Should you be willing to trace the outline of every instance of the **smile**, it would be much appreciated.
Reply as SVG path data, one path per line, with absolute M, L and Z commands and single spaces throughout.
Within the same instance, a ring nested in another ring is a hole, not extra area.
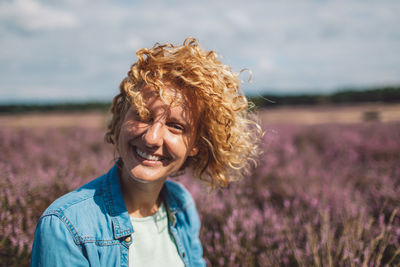
M 165 158 L 151 154 L 146 153 L 146 152 L 139 149 L 140 148 L 135 147 L 134 149 L 137 154 L 138 155 L 142 158 L 147 160 L 154 161 L 160 161 Z

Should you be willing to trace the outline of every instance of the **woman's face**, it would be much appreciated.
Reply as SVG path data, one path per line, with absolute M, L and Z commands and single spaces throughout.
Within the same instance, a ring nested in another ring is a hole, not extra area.
M 163 102 L 148 86 L 144 86 L 142 90 L 144 99 L 146 106 L 150 113 L 150 117 L 142 120 L 136 110 L 132 106 L 128 111 L 124 119 L 119 136 L 118 145 L 118 150 L 124 165 L 124 173 L 128 173 L 134 180 L 146 183 L 162 179 L 179 170 L 189 156 L 197 155 L 198 149 L 195 143 L 198 118 L 192 103 L 185 98 L 185 96 L 170 83 L 166 83 L 163 96 L 167 103 Z

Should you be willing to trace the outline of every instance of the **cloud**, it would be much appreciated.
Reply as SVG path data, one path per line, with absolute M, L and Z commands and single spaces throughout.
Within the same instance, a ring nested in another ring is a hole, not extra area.
M 167 2 L 160 0 L 147 1 L 99 0 L 95 2 L 84 0 L 62 0 L 56 1 L 34 0 L 16 0 L 0 4 L 0 23 L 1 44 L 0 57 L 0 95 L 6 91 L 18 90 L 17 83 L 33 90 L 27 90 L 24 94 L 43 88 L 68 88 L 78 94 L 73 88 L 85 88 L 82 97 L 89 94 L 107 99 L 113 94 L 132 63 L 136 60 L 135 51 L 143 47 L 151 47 L 155 42 L 181 44 L 186 37 L 193 36 L 199 39 L 201 45 L 208 49 L 216 50 L 221 56 L 223 62 L 229 65 L 237 72 L 247 67 L 253 71 L 252 83 L 243 83 L 244 92 L 257 92 L 266 89 L 270 92 L 315 91 L 328 92 L 344 86 L 356 86 L 400 83 L 400 18 L 397 13 L 400 8 L 400 1 L 395 0 L 379 1 L 349 0 L 315 1 L 231 1 L 225 0 L 185 1 L 175 0 Z M 49 93 L 65 98 L 68 90 L 58 94 L 49 89 Z M 27 82 L 18 82 L 22 79 Z
M 25 30 L 30 31 L 47 30 L 51 30 L 63 28 L 74 28 L 78 26 L 78 19 L 72 14 L 67 12 L 50 6 L 47 6 L 40 2 L 35 0 L 15 0 L 8 2 L 3 2 L 1 5 L 1 12 L 0 14 L 2 18 L 14 23 Z

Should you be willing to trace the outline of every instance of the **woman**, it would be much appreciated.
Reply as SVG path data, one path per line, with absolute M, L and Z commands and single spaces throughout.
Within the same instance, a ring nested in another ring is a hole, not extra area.
M 185 169 L 192 169 L 194 176 L 208 182 L 213 187 L 222 187 L 239 178 L 246 172 L 257 157 L 260 127 L 248 114 L 248 101 L 240 94 L 238 77 L 229 68 L 221 63 L 214 52 L 201 49 L 194 38 L 187 38 L 182 46 L 157 45 L 150 49 L 137 50 L 138 61 L 134 63 L 120 86 L 120 93 L 114 98 L 111 110 L 113 115 L 105 137 L 106 141 L 113 144 L 119 157 L 114 167 L 106 174 L 55 201 L 42 215 L 36 230 L 31 262 L 31 266 L 205 266 L 202 256 L 202 248 L 199 237 L 200 222 L 193 199 L 183 186 L 166 178 L 180 174 Z

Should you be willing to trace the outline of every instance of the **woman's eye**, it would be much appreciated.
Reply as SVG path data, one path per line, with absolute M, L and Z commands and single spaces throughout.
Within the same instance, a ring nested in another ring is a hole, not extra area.
M 170 123 L 168 126 L 173 129 L 176 130 L 181 131 L 181 132 L 185 130 L 183 129 L 185 129 L 183 125 L 175 123 Z

